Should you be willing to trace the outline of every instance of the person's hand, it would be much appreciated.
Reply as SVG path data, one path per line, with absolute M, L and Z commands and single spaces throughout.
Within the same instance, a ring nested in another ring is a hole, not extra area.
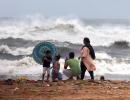
M 66 57 L 65 62 L 68 60 L 68 57 Z

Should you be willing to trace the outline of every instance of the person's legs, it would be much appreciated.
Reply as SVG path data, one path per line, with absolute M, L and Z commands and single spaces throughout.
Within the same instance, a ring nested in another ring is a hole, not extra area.
M 43 67 L 43 71 L 42 78 L 42 83 L 44 81 L 44 77 L 47 69 L 46 67 Z
M 63 72 L 69 79 L 73 79 L 72 73 L 70 69 L 64 69 Z
M 56 72 L 54 72 L 54 79 L 58 78 L 58 73 Z
M 78 81 L 80 79 L 79 75 L 76 77 Z
M 58 76 L 58 80 L 62 80 L 62 75 L 59 71 Z
M 45 74 L 43 72 L 42 77 L 42 81 L 43 83 L 44 79 Z
M 59 77 L 59 73 L 58 73 L 53 70 L 52 71 L 52 81 L 56 81 L 57 77 L 59 81 L 60 80 L 61 80 Z
M 53 69 L 52 72 L 52 81 L 55 81 L 55 74 Z
M 93 71 L 89 71 L 90 76 L 93 81 L 94 79 L 94 72 Z
M 81 67 L 81 80 L 83 80 L 85 75 L 86 69 L 87 69 L 83 62 L 82 61 L 80 65 Z
M 50 68 L 47 68 L 47 81 L 49 81 L 50 75 Z

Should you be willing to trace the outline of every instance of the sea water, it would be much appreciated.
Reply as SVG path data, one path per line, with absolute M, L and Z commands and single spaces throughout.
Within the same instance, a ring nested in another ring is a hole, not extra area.
M 74 51 L 77 59 L 80 54 L 80 51 L 82 46 L 82 42 L 84 37 L 89 37 L 91 42 L 91 44 L 94 48 L 96 55 L 96 59 L 94 62 L 96 66 L 95 76 L 99 76 L 103 75 L 108 79 L 130 80 L 130 49 L 129 45 L 130 41 L 130 20 L 121 20 L 115 19 L 117 20 L 111 19 L 113 20 L 105 19 L 91 19 L 69 18 L 64 17 L 54 18 L 46 18 L 42 16 L 25 16 L 20 18 L 16 17 L 10 18 L 0 18 L 0 79 L 15 78 L 21 76 L 26 76 L 31 79 L 41 79 L 42 69 L 42 65 L 37 64 L 33 59 L 31 55 L 32 51 L 36 44 L 37 44 L 42 41 L 48 41 L 54 43 L 58 49 L 59 53 L 61 54 L 61 58 L 60 63 L 61 63 L 61 67 L 60 71 L 62 72 L 63 70 L 64 62 L 64 58 L 68 56 L 69 51 Z M 90 78 L 89 77 L 89 75 L 86 71 L 86 77 Z

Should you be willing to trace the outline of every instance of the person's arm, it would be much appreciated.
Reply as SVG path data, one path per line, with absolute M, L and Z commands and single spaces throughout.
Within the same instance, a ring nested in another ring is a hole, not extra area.
M 84 47 L 81 52 L 81 57 L 80 55 L 81 59 L 81 60 L 88 56 L 88 48 L 86 47 Z
M 49 62 L 52 62 L 52 58 L 51 56 L 49 60 L 48 58 Z
M 52 57 L 48 57 L 50 58 L 46 58 L 44 59 L 48 62 L 51 62 L 52 61 Z
M 60 69 L 60 63 L 58 63 L 58 72 Z
M 78 59 L 79 61 L 81 58 L 81 56 L 79 56 Z
M 65 60 L 64 69 L 67 69 L 68 65 L 67 60 Z

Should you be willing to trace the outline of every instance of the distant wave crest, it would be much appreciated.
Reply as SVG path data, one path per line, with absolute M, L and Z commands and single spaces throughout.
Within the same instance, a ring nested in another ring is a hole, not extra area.
M 30 40 L 26 40 L 21 38 L 17 38 L 7 37 L 9 38 L 1 39 L 0 40 L 0 45 L 6 45 L 10 47 L 29 47 L 34 45 L 38 42 L 34 41 L 36 42 Z
M 125 41 L 115 41 L 111 46 L 111 47 L 120 48 L 129 48 L 129 42 Z

